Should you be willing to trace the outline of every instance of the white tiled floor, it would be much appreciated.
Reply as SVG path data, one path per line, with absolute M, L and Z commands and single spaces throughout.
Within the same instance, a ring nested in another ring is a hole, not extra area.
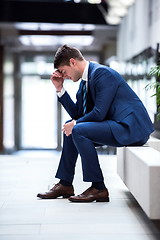
M 46 191 L 50 187 L 58 181 L 54 177 L 59 160 L 60 153 L 54 151 L 50 153 L 46 152 L 31 152 L 23 154 L 12 155 L 8 156 L 4 155 L 0 155 L 0 240 L 91 240 L 150 240 L 160 239 L 160 221 L 150 221 L 146 216 L 128 190 L 122 182 L 116 172 L 116 155 L 99 155 L 101 165 L 105 177 L 105 181 L 110 192 L 110 203 L 72 203 L 65 199 L 45 200 L 37 199 L 36 196 L 38 192 Z M 74 184 L 76 194 L 80 193 L 87 188 L 90 184 L 82 182 L 82 175 L 80 157 L 77 164 L 76 173 Z

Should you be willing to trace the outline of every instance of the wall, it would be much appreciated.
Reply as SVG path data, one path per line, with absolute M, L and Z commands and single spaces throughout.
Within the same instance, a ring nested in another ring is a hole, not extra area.
M 156 49 L 156 45 L 160 40 L 160 36 L 159 32 L 160 26 L 160 0 L 136 0 L 134 4 L 130 7 L 127 15 L 123 18 L 118 31 L 117 52 L 118 58 L 120 61 L 124 61 L 129 59 L 133 57 L 143 51 L 149 47 L 154 47 L 152 48 Z
M 3 149 L 3 48 L 0 44 L 0 151 L 4 150 Z

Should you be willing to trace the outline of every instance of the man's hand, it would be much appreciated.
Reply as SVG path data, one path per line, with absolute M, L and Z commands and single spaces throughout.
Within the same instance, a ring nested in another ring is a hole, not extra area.
M 72 120 L 72 121 L 65 124 L 63 126 L 62 130 L 65 135 L 68 136 L 72 134 L 72 130 L 75 124 L 75 120 Z
M 64 79 L 62 72 L 61 74 L 57 69 L 51 76 L 50 78 L 52 82 L 55 87 L 57 92 L 60 92 L 63 87 Z

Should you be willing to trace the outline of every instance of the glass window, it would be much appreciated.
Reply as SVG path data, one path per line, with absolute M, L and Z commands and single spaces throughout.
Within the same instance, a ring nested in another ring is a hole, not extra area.
M 11 56 L 9 55 L 7 55 L 5 59 L 4 66 L 4 97 L 4 120 L 3 118 L 4 124 L 4 136 L 3 143 L 5 148 L 8 149 L 13 149 L 14 147 L 14 90 L 13 71 L 14 71 L 13 60 Z
M 51 82 L 45 79 L 42 79 L 38 76 L 24 76 L 22 79 L 22 134 L 21 139 L 22 143 L 22 148 L 56 148 L 57 146 L 57 100 L 55 92 Z
M 22 93 L 21 126 L 21 148 L 41 148 L 48 149 L 57 147 L 57 98 L 55 90 L 50 80 L 50 76 L 53 71 L 53 58 L 49 56 L 37 55 L 33 56 L 25 56 L 21 65 L 22 81 Z

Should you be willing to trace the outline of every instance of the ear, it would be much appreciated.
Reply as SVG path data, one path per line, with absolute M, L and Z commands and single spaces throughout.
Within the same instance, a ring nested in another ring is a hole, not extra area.
M 75 66 L 77 62 L 75 62 L 77 61 L 73 58 L 70 59 L 70 64 L 71 66 Z

